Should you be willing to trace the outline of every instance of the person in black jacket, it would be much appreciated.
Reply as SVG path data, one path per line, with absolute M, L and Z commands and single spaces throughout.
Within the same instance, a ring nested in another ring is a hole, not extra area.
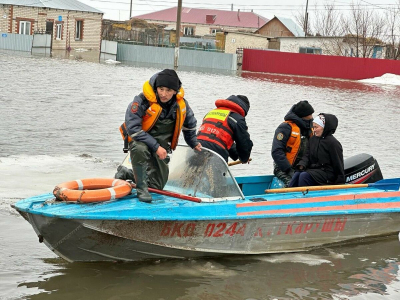
M 203 147 L 207 148 L 219 154 L 227 163 L 229 157 L 234 160 L 240 159 L 241 163 L 248 163 L 253 145 L 249 135 L 245 117 L 249 111 L 250 105 L 248 98 L 243 95 L 232 95 L 225 99 L 216 100 L 215 104 L 216 108 L 207 113 L 203 120 L 203 122 L 198 131 L 197 138 Z
M 305 152 L 309 139 L 312 134 L 312 122 L 314 110 L 312 106 L 306 101 L 299 101 L 297 104 L 293 105 L 284 118 L 285 122 L 281 123 L 276 129 L 272 145 L 271 153 L 274 163 L 274 175 L 283 182 L 284 187 L 288 187 L 289 184 L 295 171 L 295 168 Z
M 343 152 L 342 146 L 338 140 L 333 135 L 338 127 L 338 120 L 336 115 L 321 113 L 313 121 L 314 135 L 310 138 L 308 147 L 306 153 L 298 164 L 297 169 L 300 171 L 295 173 L 289 185 L 290 187 L 335 184 L 341 184 L 345 183 Z

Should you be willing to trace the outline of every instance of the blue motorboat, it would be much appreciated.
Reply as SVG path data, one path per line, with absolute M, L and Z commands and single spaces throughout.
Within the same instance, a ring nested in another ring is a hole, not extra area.
M 180 145 L 171 157 L 169 179 L 164 191 L 152 190 L 153 203 L 139 202 L 134 187 L 129 195 L 104 201 L 86 203 L 81 201 L 62 201 L 51 192 L 19 201 L 12 205 L 31 225 L 42 242 L 59 256 L 69 261 L 135 261 L 148 259 L 208 257 L 235 254 L 260 254 L 307 251 L 313 248 L 396 234 L 400 231 L 400 178 L 384 179 L 367 183 L 381 176 L 377 162 L 370 155 L 362 154 L 345 161 L 348 185 L 293 188 L 283 189 L 278 179 L 271 175 L 233 177 L 225 161 L 217 154 L 206 149 L 200 152 Z M 129 156 L 122 164 L 129 167 Z

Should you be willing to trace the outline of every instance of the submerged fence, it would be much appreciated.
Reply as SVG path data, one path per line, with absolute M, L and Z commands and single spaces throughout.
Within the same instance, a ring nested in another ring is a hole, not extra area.
M 381 76 L 386 73 L 390 73 L 400 75 L 400 61 L 379 59 L 335 56 L 307 54 L 294 53 L 249 49 L 244 49 L 243 54 L 243 61 L 242 70 L 246 71 L 285 74 L 308 76 L 357 80 Z
M 102 40 L 101 55 L 101 59 L 115 59 L 119 61 L 132 62 L 143 64 L 157 64 L 174 66 L 175 48 L 134 45 L 118 43 L 111 41 Z M 184 67 L 225 70 L 232 71 L 237 69 L 237 55 L 210 51 L 198 51 L 194 50 L 180 49 L 179 56 L 178 65 Z M 0 49 L 19 51 L 26 51 L 26 52 L 46 54 L 51 52 L 51 35 L 41 34 L 28 35 L 5 33 L 0 33 Z
M 184 49 L 180 49 L 178 63 L 179 66 L 199 68 L 230 70 L 236 70 L 237 66 L 237 54 L 231 54 L 207 51 L 196 51 Z M 122 44 L 118 42 L 117 59 L 119 61 L 128 61 L 132 62 L 156 64 L 170 65 L 174 65 L 174 48 L 157 47 Z
M 6 33 L 0 32 L 0 49 L 16 51 L 30 52 L 33 54 L 50 54 L 51 50 L 52 42 L 50 34 L 40 34 L 42 33 L 31 35 L 27 35 L 10 33 Z
M 32 47 L 33 35 L 24 35 L 20 34 L 6 33 L 0 32 L 0 49 L 9 50 L 20 51 L 31 52 Z

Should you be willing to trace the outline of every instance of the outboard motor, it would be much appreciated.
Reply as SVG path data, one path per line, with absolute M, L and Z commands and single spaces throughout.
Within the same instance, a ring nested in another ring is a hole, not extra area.
M 344 169 L 345 173 L 346 183 L 353 184 L 369 183 L 373 183 L 379 180 L 383 179 L 382 173 L 377 161 L 370 155 L 365 153 L 361 153 L 351 157 L 344 159 Z

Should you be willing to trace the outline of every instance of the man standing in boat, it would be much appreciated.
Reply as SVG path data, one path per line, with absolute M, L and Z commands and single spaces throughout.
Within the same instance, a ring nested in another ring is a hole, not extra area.
M 250 138 L 245 118 L 249 110 L 250 106 L 248 98 L 243 95 L 232 95 L 225 99 L 216 100 L 215 104 L 217 108 L 212 110 L 204 117 L 203 122 L 199 129 L 197 137 L 203 147 L 210 149 L 222 156 L 227 163 L 229 157 L 234 160 L 240 159 L 241 163 L 248 163 L 253 144 Z
M 136 186 L 137 193 L 140 201 L 149 203 L 153 200 L 148 190 L 148 186 L 158 189 L 163 189 L 168 179 L 169 171 L 168 165 L 169 161 L 168 153 L 174 150 L 178 144 L 178 140 L 181 130 L 187 144 L 192 148 L 201 152 L 201 144 L 197 141 L 196 134 L 196 128 L 197 122 L 192 110 L 184 98 L 184 91 L 181 85 L 181 81 L 175 71 L 171 69 L 166 69 L 153 75 L 150 80 L 145 82 L 143 88 L 143 92 L 134 97 L 133 101 L 129 104 L 125 116 L 125 122 L 120 128 L 122 136 L 129 146 L 130 155 Z
M 285 121 L 279 125 L 275 132 L 274 138 L 273 140 L 271 154 L 274 161 L 274 175 L 284 183 L 284 187 L 288 187 L 289 184 L 293 176 L 295 168 L 302 157 L 307 147 L 308 141 L 312 133 L 312 124 L 314 109 L 307 101 L 300 101 L 291 108 L 284 118 Z

